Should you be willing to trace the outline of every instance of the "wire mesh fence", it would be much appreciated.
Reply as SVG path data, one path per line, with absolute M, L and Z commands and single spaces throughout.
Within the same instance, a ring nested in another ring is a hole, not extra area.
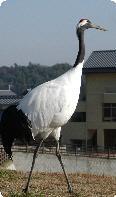
M 0 165 L 4 163 L 8 158 L 8 157 L 3 148 L 1 146 L 0 149 Z
M 66 167 L 66 171 L 69 173 L 88 173 L 92 174 L 101 175 L 116 176 L 116 149 L 112 147 L 107 148 L 101 147 L 94 147 L 90 146 L 86 147 L 82 146 L 83 147 L 79 147 L 75 145 L 68 144 L 66 145 L 60 146 L 60 150 L 64 164 Z M 62 170 L 60 166 L 56 156 L 55 155 L 56 151 L 56 147 L 54 146 L 48 146 L 45 144 L 43 144 L 36 159 L 36 164 L 34 168 L 35 171 L 44 172 L 62 172 Z M 23 146 L 16 146 L 16 145 L 12 147 L 13 155 L 13 161 L 15 166 L 17 170 L 22 171 L 29 171 L 31 166 L 33 155 L 34 149 L 35 151 L 35 146 L 27 146 L 21 145 Z M 8 158 L 5 153 L 3 157 L 2 157 L 2 163 Z M 0 149 L 0 155 L 2 152 L 2 155 L 3 155 L 4 151 L 2 146 Z
M 101 158 L 112 159 L 116 159 L 116 147 L 110 147 L 94 146 L 80 146 L 69 144 L 64 145 L 60 146 L 60 153 L 63 155 L 70 155 L 86 157 Z M 19 146 L 15 145 L 12 147 L 12 151 L 18 152 L 22 151 L 23 152 L 33 152 L 35 148 L 35 146 L 21 145 Z M 45 143 L 44 143 L 39 151 L 40 153 L 45 154 L 55 154 L 56 152 L 56 147 L 54 145 L 50 146 L 49 146 Z

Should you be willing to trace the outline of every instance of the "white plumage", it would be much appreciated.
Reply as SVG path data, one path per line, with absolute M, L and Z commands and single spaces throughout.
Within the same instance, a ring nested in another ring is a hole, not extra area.
M 66 124 L 69 119 L 70 119 L 72 115 L 75 110 L 78 100 L 80 91 L 81 82 L 81 78 L 83 62 L 76 67 L 71 69 L 67 72 L 59 77 L 53 80 L 47 82 L 35 88 L 24 97 L 21 101 L 17 108 L 22 110 L 28 117 L 31 122 L 32 126 L 32 131 L 33 137 L 35 137 L 39 134 L 41 134 L 42 138 L 46 139 L 50 133 L 52 135 L 56 138 L 57 135 L 57 140 L 59 139 L 60 135 L 60 127 L 65 124 Z M 57 130 L 59 134 L 56 134 Z

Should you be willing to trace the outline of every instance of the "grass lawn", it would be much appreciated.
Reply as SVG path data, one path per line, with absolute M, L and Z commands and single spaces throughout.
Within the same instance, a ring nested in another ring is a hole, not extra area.
M 74 196 L 79 197 L 114 197 L 115 194 L 116 196 L 116 177 L 112 177 L 100 176 L 85 174 L 69 174 L 69 178 L 71 181 L 73 186 L 74 194 L 70 195 L 67 191 L 67 186 L 64 177 L 64 175 L 59 173 L 34 173 L 30 184 L 29 193 L 28 195 L 24 195 L 22 192 L 23 187 L 24 188 L 27 178 L 28 174 L 26 173 L 7 170 L 0 170 L 0 192 L 2 193 L 3 197 L 23 197 L 27 196 L 32 197 L 70 197 Z

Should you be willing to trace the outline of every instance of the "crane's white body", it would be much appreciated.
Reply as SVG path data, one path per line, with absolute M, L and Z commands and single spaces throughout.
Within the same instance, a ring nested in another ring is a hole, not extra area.
M 22 110 L 31 122 L 32 126 L 32 134 L 34 138 L 39 134 L 41 135 L 43 139 L 46 139 L 49 135 L 50 134 L 54 136 L 56 140 L 58 140 L 60 136 L 60 134 L 61 126 L 67 123 L 67 122 L 71 117 L 75 110 L 78 100 L 80 92 L 81 80 L 83 62 L 78 65 L 78 66 L 71 69 L 59 77 L 53 80 L 52 80 L 40 85 L 35 88 L 24 97 L 20 102 L 17 108 Z

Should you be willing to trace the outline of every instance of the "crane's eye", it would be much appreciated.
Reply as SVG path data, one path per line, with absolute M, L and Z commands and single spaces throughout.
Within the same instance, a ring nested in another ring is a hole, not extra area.
M 91 23 L 90 20 L 87 19 L 87 23 Z

